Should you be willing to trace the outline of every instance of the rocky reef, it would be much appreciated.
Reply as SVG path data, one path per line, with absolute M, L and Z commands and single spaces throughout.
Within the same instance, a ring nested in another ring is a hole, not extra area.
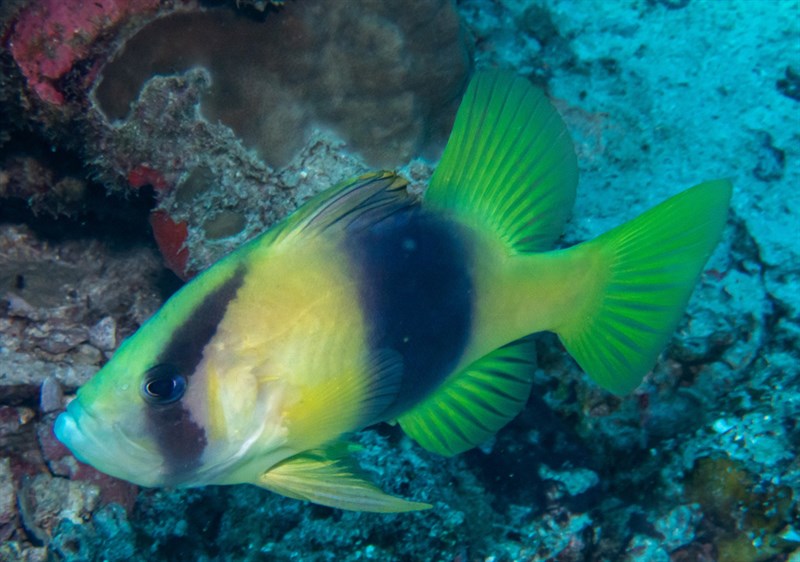
M 12 101 L 9 117 L 22 128 L 36 128 L 42 140 L 75 154 L 91 175 L 109 191 L 131 192 L 150 185 L 158 201 L 152 217 L 153 232 L 169 268 L 186 279 L 294 209 L 301 201 L 339 179 L 316 171 L 337 168 L 337 154 L 350 159 L 348 175 L 375 166 L 400 166 L 415 156 L 434 155 L 445 139 L 470 70 L 471 44 L 452 4 L 441 0 L 420 2 L 410 11 L 402 3 L 359 1 L 331 5 L 320 1 L 293 2 L 279 6 L 265 5 L 263 10 L 192 2 L 106 1 L 91 5 L 78 1 L 22 3 L 5 17 L 5 59 L 9 70 L 2 96 Z M 79 199 L 78 187 L 59 184 L 60 197 L 42 186 L 41 178 L 23 176 L 5 191 L 10 197 L 36 196 L 33 209 L 65 211 L 68 198 Z
M 797 562 L 800 558 L 800 359 L 800 135 L 800 39 L 795 1 L 640 0 L 629 2 L 477 0 L 408 2 L 232 2 L 101 0 L 92 3 L 15 0 L 0 7 L 0 488 L 0 560 L 472 560 Z M 180 284 L 165 266 L 185 279 L 280 218 L 320 189 L 375 166 L 398 167 L 419 190 L 427 181 L 472 67 L 509 67 L 546 89 L 565 119 L 578 149 L 581 172 L 577 206 L 561 245 L 594 237 L 692 184 L 715 177 L 731 177 L 735 190 L 728 228 L 690 303 L 684 320 L 654 370 L 631 396 L 614 397 L 590 382 L 550 335 L 537 336 L 538 363 L 533 393 L 524 412 L 485 445 L 449 460 L 418 448 L 396 427 L 381 426 L 360 433 L 360 463 L 385 489 L 434 504 L 430 511 L 392 516 L 338 511 L 289 500 L 249 486 L 184 490 L 141 490 L 78 463 L 52 436 L 52 421 L 70 396 Z

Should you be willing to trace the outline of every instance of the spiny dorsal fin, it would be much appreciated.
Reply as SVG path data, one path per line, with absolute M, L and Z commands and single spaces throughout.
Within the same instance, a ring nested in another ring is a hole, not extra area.
M 526 404 L 532 382 L 535 366 L 534 362 L 535 350 L 532 339 L 527 337 L 502 347 L 483 357 L 460 372 L 452 376 L 438 389 L 410 411 L 398 417 L 397 421 L 406 433 L 427 450 L 446 456 L 452 456 L 481 444 L 516 416 Z
M 353 229 L 367 227 L 395 213 L 418 204 L 418 200 L 407 192 L 408 181 L 391 171 L 380 171 L 366 174 L 350 179 L 324 191 L 307 201 L 300 208 L 272 230 L 271 243 L 300 234 L 307 235 L 314 232 L 321 232 L 331 228 Z
M 452 214 L 465 223 L 500 237 L 512 252 L 535 252 L 549 250 L 560 235 L 573 206 L 577 181 L 577 163 L 573 146 L 561 118 L 542 92 L 523 79 L 506 72 L 493 71 L 476 73 L 462 101 L 450 138 L 424 198 L 424 205 Z
M 387 513 L 422 510 L 432 508 L 430 504 L 405 500 L 385 493 L 367 479 L 349 455 L 347 444 L 337 443 L 325 449 L 304 452 L 285 460 L 261 475 L 255 484 L 285 496 L 341 509 Z

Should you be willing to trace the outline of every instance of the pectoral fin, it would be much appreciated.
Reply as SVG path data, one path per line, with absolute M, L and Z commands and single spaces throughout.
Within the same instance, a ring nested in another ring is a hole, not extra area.
M 430 504 L 405 500 L 385 493 L 365 478 L 353 460 L 342 451 L 347 447 L 338 446 L 332 449 L 309 451 L 293 456 L 277 465 L 261 475 L 255 484 L 282 495 L 340 509 L 386 513 L 422 510 L 432 508 Z

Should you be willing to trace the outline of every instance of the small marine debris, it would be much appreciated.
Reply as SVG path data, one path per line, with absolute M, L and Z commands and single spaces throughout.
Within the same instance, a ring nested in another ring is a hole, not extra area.
M 765 182 L 771 182 L 779 180 L 783 177 L 786 165 L 786 155 L 785 151 L 775 146 L 772 135 L 765 131 L 756 131 L 756 138 L 755 154 L 756 158 L 756 165 L 753 171 L 753 175 L 758 179 Z
M 800 73 L 793 66 L 787 66 L 785 70 L 785 77 L 776 81 L 776 87 L 780 93 L 796 101 L 800 101 Z

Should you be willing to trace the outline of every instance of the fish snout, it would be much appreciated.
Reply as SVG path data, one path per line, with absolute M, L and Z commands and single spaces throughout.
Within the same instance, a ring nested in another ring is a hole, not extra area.
M 87 440 L 80 426 L 80 420 L 84 415 L 84 411 L 77 398 L 69 403 L 66 410 L 57 417 L 54 427 L 54 432 L 57 439 L 66 446 L 79 461 L 86 463 L 87 461 L 82 453 L 86 450 Z

